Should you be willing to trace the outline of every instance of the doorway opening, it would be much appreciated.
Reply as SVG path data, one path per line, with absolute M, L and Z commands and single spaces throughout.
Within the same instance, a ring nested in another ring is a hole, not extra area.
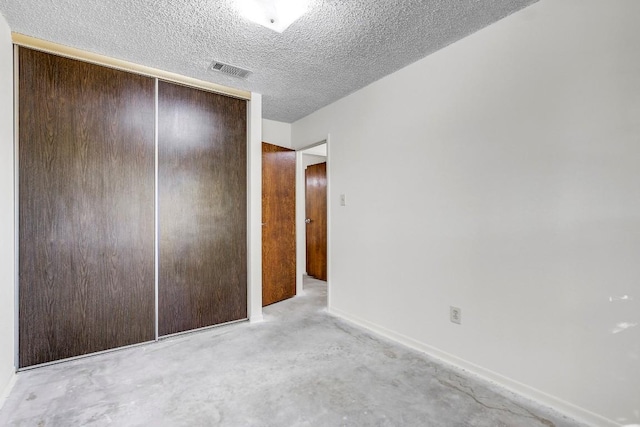
M 327 287 L 327 305 L 329 305 L 330 297 L 328 284 L 330 275 L 329 260 L 330 247 L 329 242 L 329 215 L 330 209 L 329 184 L 328 139 L 297 151 L 297 195 L 296 199 L 297 211 L 297 270 L 296 291 L 297 295 L 303 295 L 305 283 L 324 283 Z

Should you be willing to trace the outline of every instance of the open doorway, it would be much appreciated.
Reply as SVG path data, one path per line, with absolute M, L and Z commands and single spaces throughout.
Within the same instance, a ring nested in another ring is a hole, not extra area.
M 303 294 L 305 282 L 321 281 L 326 285 L 329 277 L 328 258 L 329 253 L 328 234 L 328 200 L 329 187 L 328 172 L 328 145 L 326 140 L 319 143 L 298 151 L 297 196 L 297 234 L 298 238 L 297 247 L 298 274 L 297 281 L 297 295 Z
M 314 163 L 306 167 L 305 172 L 305 219 L 306 231 L 305 235 L 306 239 L 306 271 L 307 275 L 326 282 L 327 278 L 327 191 L 326 162 Z

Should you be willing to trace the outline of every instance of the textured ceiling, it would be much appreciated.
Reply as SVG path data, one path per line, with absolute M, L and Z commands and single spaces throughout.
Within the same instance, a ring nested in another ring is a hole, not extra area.
M 80 0 L 0 0 L 0 12 L 6 17 L 12 31 L 62 44 L 220 84 L 263 94 L 263 117 L 274 120 L 292 122 L 526 6 L 538 0 L 311 0 L 310 12 L 280 34 L 242 19 L 234 8 L 234 0 L 138 0 L 134 1 Z M 251 70 L 253 74 L 246 80 L 229 77 L 207 70 L 213 59 Z

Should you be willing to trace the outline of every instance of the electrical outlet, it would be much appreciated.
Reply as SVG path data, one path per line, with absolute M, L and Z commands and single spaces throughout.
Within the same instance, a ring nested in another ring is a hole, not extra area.
M 461 324 L 461 308 L 450 306 L 450 320 L 452 323 Z

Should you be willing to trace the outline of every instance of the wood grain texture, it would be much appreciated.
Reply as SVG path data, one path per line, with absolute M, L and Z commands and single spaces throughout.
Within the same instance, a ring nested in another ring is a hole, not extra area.
M 296 210 L 295 202 L 296 180 L 296 151 L 262 142 L 262 257 L 263 261 L 262 290 L 263 307 L 295 296 L 296 290 L 296 234 L 295 230 Z
M 314 165 L 308 166 L 305 173 L 306 193 L 306 217 L 311 220 L 306 226 L 306 264 L 307 274 L 321 280 L 327 280 L 327 191 L 326 162 Z
M 211 82 L 197 79 L 174 73 L 110 57 L 64 45 L 14 32 L 12 32 L 12 38 L 14 45 L 22 46 L 28 48 L 64 57 L 133 73 L 198 88 L 242 99 L 251 100 L 251 92 L 221 85 Z
M 159 81 L 159 149 L 159 271 L 159 335 L 166 335 L 245 318 L 247 317 L 247 230 L 246 101 Z
M 155 338 L 154 323 L 154 83 L 152 79 L 26 49 L 19 49 L 19 366 L 23 367 L 151 340 Z

